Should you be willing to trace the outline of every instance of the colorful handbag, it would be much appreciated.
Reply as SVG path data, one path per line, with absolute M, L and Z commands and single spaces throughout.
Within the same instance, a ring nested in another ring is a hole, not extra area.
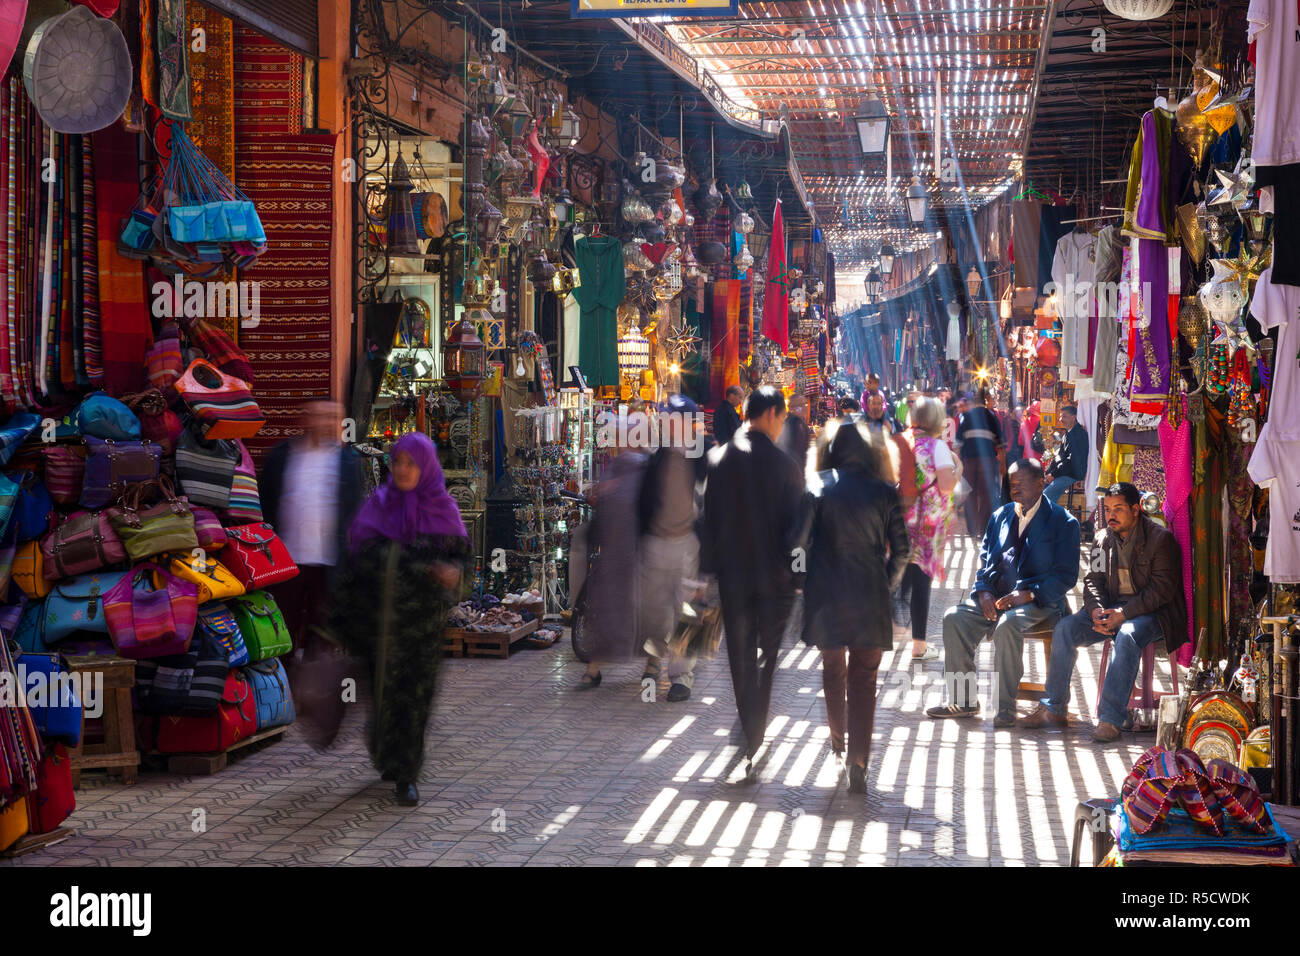
M 249 591 L 280 583 L 296 576 L 298 571 L 285 546 L 269 525 L 264 522 L 227 528 L 228 542 L 219 559 Z
M 79 631 L 109 634 L 109 627 L 102 603 L 104 596 L 126 576 L 125 572 L 98 571 L 56 583 L 44 603 L 42 639 L 47 646 L 55 644 Z
M 51 586 L 50 581 L 43 576 L 43 558 L 39 541 L 30 541 L 18 546 L 14 559 L 11 574 L 14 581 L 29 598 L 38 599 L 45 597 L 49 593 Z
M 20 486 L 18 482 L 7 475 L 0 474 L 0 536 L 6 531 L 13 516 L 14 509 L 17 502 Z
M 195 521 L 195 529 L 199 547 L 208 550 L 218 550 L 224 547 L 228 539 L 226 531 L 216 514 L 210 509 L 199 507 L 192 507 Z
M 260 496 L 255 470 L 251 456 L 242 442 L 237 442 L 241 451 L 241 457 L 233 478 L 230 503 L 222 513 L 233 523 L 261 522 L 263 518 Z
M 279 660 L 271 659 L 253 663 L 243 670 L 253 690 L 256 708 L 258 731 L 293 723 L 295 716 L 294 702 L 287 676 L 283 666 Z
M 282 655 L 292 650 L 293 642 L 283 617 L 273 597 L 265 591 L 257 591 L 241 597 L 232 599 L 226 604 L 237 623 L 252 662 L 264 660 Z
M 98 511 L 76 513 L 60 523 L 42 540 L 40 545 L 43 559 L 43 574 L 49 580 L 57 580 L 97 570 L 103 567 L 126 562 L 127 554 L 106 513 Z
M 102 507 L 120 499 L 130 485 L 148 482 L 158 477 L 162 454 L 161 446 L 152 442 L 122 442 L 100 439 L 88 436 L 85 440 L 87 448 L 87 459 L 80 503 L 82 507 L 94 509 Z
M 37 774 L 37 786 L 26 798 L 30 833 L 36 835 L 53 832 L 72 814 L 76 806 L 70 757 L 63 743 L 55 743 L 44 755 Z
M 45 485 L 52 499 L 61 505 L 74 505 L 82 494 L 86 464 L 84 447 L 67 445 L 57 445 L 42 449 L 45 471 Z
M 208 561 L 188 555 L 171 555 L 170 568 L 173 574 L 196 585 L 198 592 L 197 597 L 199 604 L 241 596 L 246 593 L 244 586 L 233 576 L 229 570 L 216 561 Z
M 44 600 L 29 601 L 23 609 L 18 622 L 13 632 L 12 638 L 21 651 L 44 652 L 50 650 L 44 641 Z
M 82 435 L 118 442 L 135 442 L 141 439 L 141 427 L 139 419 L 124 403 L 102 391 L 93 393 L 85 399 L 77 409 L 74 418 L 77 429 Z
M 107 514 L 126 552 L 134 562 L 168 551 L 190 552 L 199 547 L 193 514 L 186 500 L 175 495 L 169 480 L 162 476 L 154 484 L 133 486 L 124 498 L 121 506 L 110 509 Z M 141 501 L 146 491 L 155 487 L 161 490 L 164 501 L 146 508 L 141 508 Z
M 124 402 L 139 416 L 142 438 L 156 443 L 164 450 L 164 457 L 175 453 L 177 442 L 183 429 L 181 419 L 167 404 L 164 394 L 157 388 L 153 388 L 123 398 Z
M 252 689 L 241 670 L 231 668 L 225 679 L 221 701 L 216 714 L 204 717 L 165 716 L 158 719 L 156 749 L 162 753 L 213 753 L 222 752 L 239 742 L 257 733 L 256 705 Z
M 190 407 L 199 424 L 202 437 L 209 440 L 251 437 L 257 434 L 266 420 L 252 395 L 246 382 L 224 373 L 205 359 L 194 359 L 174 387 Z
M 53 501 L 43 482 L 33 472 L 24 472 L 18 479 L 18 487 L 13 507 L 13 520 L 16 540 L 19 544 L 39 539 L 48 533 L 53 507 Z
M 179 330 L 175 322 L 166 322 L 162 326 L 151 347 L 146 353 L 145 359 L 148 381 L 154 390 L 160 390 L 160 394 L 171 391 L 184 372 Z
M 129 659 L 142 659 L 182 654 L 189 650 L 197 617 L 197 586 L 172 575 L 156 563 L 147 561 L 138 565 L 104 596 L 103 601 L 110 637 L 118 654 Z
M 250 662 L 250 656 L 235 618 L 224 604 L 215 602 L 199 606 L 197 629 L 219 644 L 226 653 L 228 662 L 231 667 L 240 667 Z
M 16 664 L 26 700 L 26 704 L 38 733 L 47 739 L 58 740 L 74 747 L 80 742 L 82 727 L 82 703 L 76 691 L 76 685 L 67 672 L 58 653 L 24 651 L 17 658 Z
M 29 832 L 29 816 L 27 808 L 27 797 L 22 797 L 6 805 L 0 812 L 0 851 L 7 850 Z
M 182 431 L 176 446 L 176 474 L 182 493 L 193 503 L 223 510 L 229 506 L 234 475 L 241 458 L 240 448 L 235 442 L 219 440 L 205 441 L 195 434 L 196 423 L 192 420 L 190 426 Z
M 145 713 L 202 716 L 216 713 L 221 702 L 227 676 L 231 668 L 225 650 L 199 629 L 189 651 L 182 655 L 138 661 L 135 671 L 140 710 Z

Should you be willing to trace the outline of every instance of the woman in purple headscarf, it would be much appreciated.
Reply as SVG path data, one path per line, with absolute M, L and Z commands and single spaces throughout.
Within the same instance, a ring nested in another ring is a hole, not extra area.
M 458 508 L 446 490 L 434 443 L 422 433 L 404 435 L 391 449 L 389 479 L 366 500 L 349 529 L 350 556 L 335 592 L 331 624 L 347 651 L 368 661 L 373 680 L 374 706 L 369 733 L 369 749 L 377 771 L 396 784 L 397 803 L 410 807 L 420 800 L 415 784 L 424 759 L 424 742 L 443 645 L 442 633 L 448 609 L 459 599 L 459 586 L 471 549 Z

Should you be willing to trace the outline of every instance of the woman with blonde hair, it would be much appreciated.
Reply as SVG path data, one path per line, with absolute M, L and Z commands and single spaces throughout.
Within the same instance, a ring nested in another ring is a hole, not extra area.
M 944 548 L 954 505 L 952 492 L 961 476 L 956 462 L 943 436 L 946 415 L 944 405 L 935 398 L 925 397 L 915 402 L 911 415 L 913 442 L 915 453 L 915 498 L 906 509 L 906 522 L 911 542 L 911 553 L 900 591 L 910 606 L 912 633 L 912 661 L 927 661 L 939 659 L 938 649 L 928 647 L 926 634 L 933 581 L 944 575 Z

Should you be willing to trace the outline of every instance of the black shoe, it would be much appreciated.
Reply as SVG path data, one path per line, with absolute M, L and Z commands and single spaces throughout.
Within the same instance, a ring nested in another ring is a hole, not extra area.
M 994 724 L 995 728 L 1009 728 L 1015 726 L 1018 717 L 1016 709 L 1013 707 L 1000 709 L 996 714 L 994 720 Z
M 586 690 L 595 688 L 601 685 L 602 675 L 599 671 L 593 678 L 585 673 L 575 689 L 578 690 Z
M 926 714 L 933 719 L 973 718 L 979 715 L 980 707 L 978 703 L 968 706 L 943 705 L 927 709 Z
M 866 793 L 866 768 L 857 764 L 853 764 L 849 769 L 849 793 L 862 794 Z
M 387 782 L 396 782 L 396 777 L 394 773 L 390 771 L 391 772 L 386 772 L 381 776 L 381 780 Z
M 691 695 L 691 690 L 688 686 L 679 683 L 675 683 L 671 685 L 666 698 L 668 702 L 681 702 L 689 699 Z
M 420 800 L 418 791 L 416 787 L 413 783 L 405 782 L 398 782 L 396 786 L 396 801 L 399 806 L 414 806 L 418 805 Z

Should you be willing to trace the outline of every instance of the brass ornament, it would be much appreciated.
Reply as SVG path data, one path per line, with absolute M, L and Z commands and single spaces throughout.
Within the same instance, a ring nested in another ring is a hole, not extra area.
M 1195 90 L 1177 104 L 1175 111 L 1175 129 L 1180 142 L 1191 157 L 1195 166 L 1200 166 L 1210 145 L 1218 136 L 1207 117 L 1200 111 Z

